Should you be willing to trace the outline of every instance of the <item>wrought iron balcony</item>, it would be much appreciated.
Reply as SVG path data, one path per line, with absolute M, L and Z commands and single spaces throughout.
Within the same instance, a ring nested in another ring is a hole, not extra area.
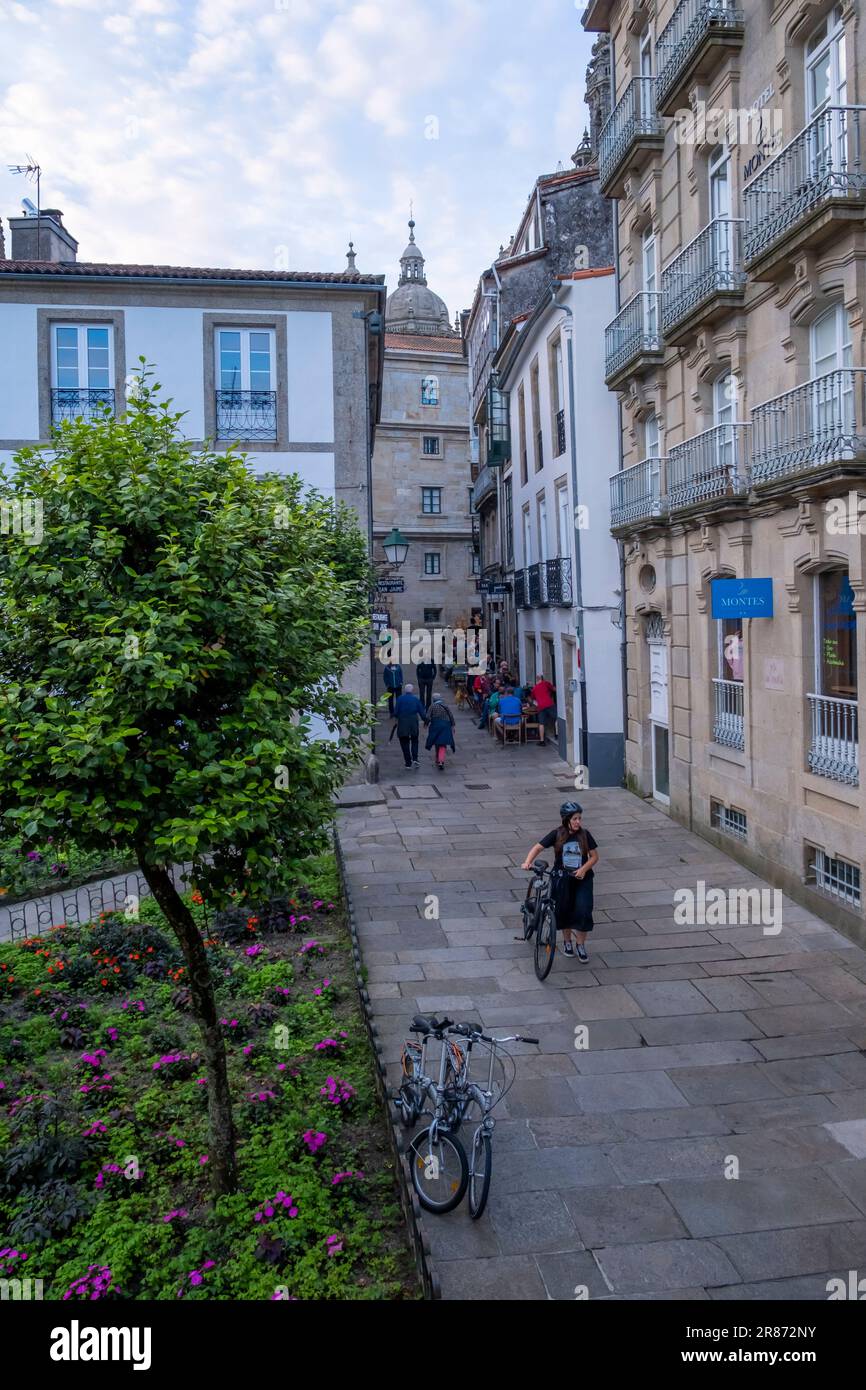
M 496 494 L 497 488 L 497 470 L 486 465 L 479 472 L 474 483 L 473 506 L 476 512 L 480 511 L 483 504 Z
M 742 220 L 718 217 L 705 227 L 675 258 L 662 272 L 662 328 L 667 341 L 676 343 L 678 334 L 691 329 L 694 325 L 742 300 L 746 280 L 742 257 Z
M 667 463 L 667 458 L 652 457 L 615 474 L 610 478 L 611 514 L 611 530 L 649 524 L 659 520 L 666 514 L 663 479 Z
M 570 557 L 558 557 L 542 563 L 542 584 L 544 596 L 544 607 L 571 607 L 573 600 L 571 561 Z
M 115 390 L 107 388 L 88 388 L 82 389 L 54 388 L 51 392 L 52 423 L 56 425 L 64 421 L 73 421 L 79 418 L 89 422 L 101 417 L 107 408 L 112 415 L 115 411 Z
M 669 507 L 671 512 L 701 504 L 743 496 L 749 489 L 748 455 L 752 426 L 746 423 L 730 423 L 714 427 L 669 450 L 667 474 Z
M 277 438 L 276 392 L 263 390 L 220 390 L 216 393 L 216 437 L 221 440 L 260 442 L 275 442 Z
M 542 607 L 542 573 L 540 564 L 536 563 L 527 567 L 525 573 L 526 577 L 525 586 L 528 607 Z
M 516 608 L 524 609 L 529 607 L 528 597 L 526 589 L 526 573 L 523 569 L 514 572 L 514 600 Z
M 651 362 L 660 360 L 664 349 L 661 324 L 662 294 L 656 291 L 642 291 L 635 295 L 605 329 L 605 378 L 608 385 L 612 385 L 632 370 L 639 370 Z
M 662 148 L 664 141 L 664 130 L 656 105 L 656 78 L 649 76 L 640 76 L 632 79 L 600 132 L 599 145 L 600 190 L 606 195 L 613 196 L 619 191 L 625 170 L 638 160 L 643 152 Z
M 854 787 L 859 785 L 858 705 L 856 700 L 808 694 L 811 719 L 811 735 L 808 763 L 810 770 L 817 775 Z
M 744 732 L 743 697 L 743 683 L 739 681 L 714 679 L 714 708 L 713 741 L 722 746 L 743 750 L 745 745 Z
M 744 31 L 744 13 L 732 0 L 681 0 L 670 21 L 657 40 L 656 53 L 658 71 L 656 95 L 660 114 L 671 115 L 682 103 L 686 88 L 697 76 L 706 76 L 712 69 L 725 49 L 742 47 Z
M 866 106 L 831 106 L 817 116 L 754 177 L 744 190 L 744 257 L 748 268 L 766 270 L 795 248 L 811 245 L 827 236 L 827 224 L 835 219 L 862 221 L 866 187 Z
M 758 487 L 797 475 L 813 476 L 825 470 L 851 464 L 862 468 L 866 463 L 866 370 L 858 368 L 840 368 L 808 382 L 755 408 L 752 412 L 752 485 Z
M 558 457 L 565 453 L 566 447 L 565 416 L 564 410 L 559 410 L 556 415 L 556 456 Z

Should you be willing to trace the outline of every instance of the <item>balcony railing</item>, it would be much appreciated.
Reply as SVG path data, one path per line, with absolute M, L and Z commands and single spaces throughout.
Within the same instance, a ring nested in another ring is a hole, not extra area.
M 83 389 L 55 388 L 51 392 L 52 423 L 56 425 L 64 421 L 72 421 L 80 418 L 88 422 L 100 417 L 107 407 L 112 414 L 115 409 L 115 390 L 107 388 L 87 388 Z
M 811 718 L 811 736 L 808 764 L 813 773 L 850 786 L 859 786 L 858 706 L 856 700 L 808 694 Z
M 714 708 L 713 741 L 721 746 L 744 750 L 743 687 L 742 682 L 722 679 L 714 679 Z
M 556 456 L 558 457 L 565 453 L 566 445 L 565 420 L 565 414 L 564 410 L 559 410 L 556 415 Z
M 717 43 L 720 39 L 741 42 L 744 26 L 743 10 L 735 5 L 732 0 L 681 0 L 668 24 L 656 42 L 656 58 L 658 66 L 657 97 L 659 110 L 664 112 L 666 103 L 676 94 L 678 88 L 707 42 Z
M 701 503 L 740 496 L 747 492 L 749 487 L 748 454 L 752 427 L 748 424 L 730 423 L 714 427 L 670 449 L 667 470 L 669 508 L 671 512 Z
M 515 605 L 524 608 L 570 607 L 574 601 L 573 596 L 571 561 L 569 557 L 558 557 L 530 565 L 524 570 L 515 572 Z
M 754 261 L 799 227 L 814 211 L 840 203 L 861 204 L 866 198 L 866 106 L 836 106 L 828 108 L 817 116 L 756 175 L 744 190 L 745 231 L 744 236 L 744 255 L 747 263 Z
M 628 525 L 651 521 L 664 515 L 662 476 L 667 460 L 662 458 L 652 457 L 615 474 L 610 479 L 611 511 L 611 528 L 616 529 Z
M 706 305 L 716 296 L 740 296 L 746 284 L 742 261 L 742 223 L 740 219 L 717 218 L 701 231 L 662 272 L 662 327 L 666 336 L 692 314 Z
M 473 508 L 477 513 L 480 509 L 482 504 L 492 495 L 496 494 L 497 484 L 497 470 L 485 465 L 479 472 L 474 483 L 473 500 Z
M 216 392 L 216 437 L 221 440 L 232 440 L 273 442 L 277 440 L 276 392 L 263 390 L 221 390 Z
M 567 557 L 558 557 L 544 562 L 544 588 L 547 607 L 570 607 L 573 602 L 571 559 Z
M 607 381 L 623 372 L 645 354 L 660 354 L 664 347 L 661 325 L 661 291 L 642 291 L 635 295 L 605 329 L 605 372 Z
M 814 472 L 827 465 L 849 462 L 866 463 L 866 368 L 840 368 L 808 382 L 755 408 L 752 412 L 753 435 L 752 480 L 756 486 L 790 475 Z
M 599 134 L 599 156 L 600 188 L 606 191 L 629 154 L 637 145 L 650 145 L 663 142 L 663 126 L 656 109 L 656 78 L 649 76 L 633 77 Z

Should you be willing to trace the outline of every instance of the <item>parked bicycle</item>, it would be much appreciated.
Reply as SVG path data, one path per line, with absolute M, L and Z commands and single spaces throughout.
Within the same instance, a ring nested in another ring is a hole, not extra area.
M 552 967 L 556 950 L 556 914 L 553 902 L 553 876 L 546 861 L 536 859 L 531 868 L 532 878 L 528 881 L 526 896 L 521 906 L 524 929 L 523 933 L 524 941 L 534 939 L 534 967 L 537 978 L 541 981 L 547 978 Z
M 395 1102 L 405 1126 L 412 1127 L 422 1113 L 432 1114 L 430 1126 L 415 1135 L 409 1146 L 412 1180 L 421 1205 L 432 1212 L 444 1213 L 457 1207 L 467 1191 L 471 1217 L 478 1220 L 487 1205 L 492 1171 L 492 1138 L 495 1122 L 490 1113 L 507 1092 L 516 1077 L 516 1064 L 510 1054 L 497 1052 L 506 1043 L 520 1041 L 536 1045 L 539 1040 L 518 1035 L 495 1039 L 474 1025 L 418 1016 L 414 1018 L 410 1031 L 422 1035 L 422 1042 L 405 1042 L 402 1055 L 403 1079 Z M 490 1053 L 486 1085 L 480 1085 L 470 1077 L 471 1053 L 478 1043 Z M 457 1132 L 474 1105 L 481 1116 L 473 1135 L 469 1158 Z M 431 1036 L 441 1042 L 438 1083 L 426 1073 L 427 1044 Z M 423 1109 L 425 1098 L 431 1101 L 432 1111 Z M 466 1042 L 464 1047 L 453 1040 L 455 1035 Z M 497 1064 L 502 1070 L 502 1077 L 496 1077 Z M 507 1076 L 506 1061 L 512 1074 Z

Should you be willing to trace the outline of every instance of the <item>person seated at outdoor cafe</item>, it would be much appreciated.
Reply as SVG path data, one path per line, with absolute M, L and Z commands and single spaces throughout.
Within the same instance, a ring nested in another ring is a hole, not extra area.
M 489 718 L 497 712 L 501 696 L 505 688 L 497 678 L 489 695 L 485 698 L 478 723 L 479 729 L 487 729 Z
M 494 722 L 494 727 L 503 730 L 508 727 L 521 726 L 522 708 L 520 699 L 515 695 L 513 687 L 507 686 L 504 694 L 500 697 L 498 709 Z

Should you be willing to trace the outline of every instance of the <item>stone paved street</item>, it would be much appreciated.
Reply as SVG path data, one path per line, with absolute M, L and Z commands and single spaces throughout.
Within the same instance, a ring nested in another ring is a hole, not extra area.
M 529 846 L 558 823 L 558 805 L 570 791 L 568 769 L 551 749 L 502 747 L 457 714 L 457 756 L 440 776 L 422 751 L 419 771 L 404 771 L 398 743 L 387 744 L 388 721 L 380 724 L 381 802 L 340 812 L 340 828 L 378 1027 L 394 1076 L 406 1027 L 417 1009 L 480 1021 L 488 1030 L 537 1034 L 541 1047 L 518 1045 L 518 1080 L 498 1110 L 490 1204 L 480 1222 L 471 1222 L 465 1203 L 451 1215 L 424 1217 L 445 1299 L 571 1299 L 582 1285 L 590 1298 L 827 1299 L 826 1280 L 866 1266 L 866 954 L 808 911 L 783 898 L 783 930 L 767 936 L 760 926 L 679 926 L 674 921 L 673 890 L 697 884 L 767 887 L 729 858 L 624 789 L 579 792 L 600 851 L 589 965 L 558 955 L 547 982 L 536 981 L 529 947 L 515 938 L 527 875 L 518 868 Z M 440 920 L 423 919 L 424 897 L 439 895 Z M 575 1050 L 575 1027 L 588 1025 L 588 1048 Z M 725 1177 L 734 1159 L 740 1176 Z

